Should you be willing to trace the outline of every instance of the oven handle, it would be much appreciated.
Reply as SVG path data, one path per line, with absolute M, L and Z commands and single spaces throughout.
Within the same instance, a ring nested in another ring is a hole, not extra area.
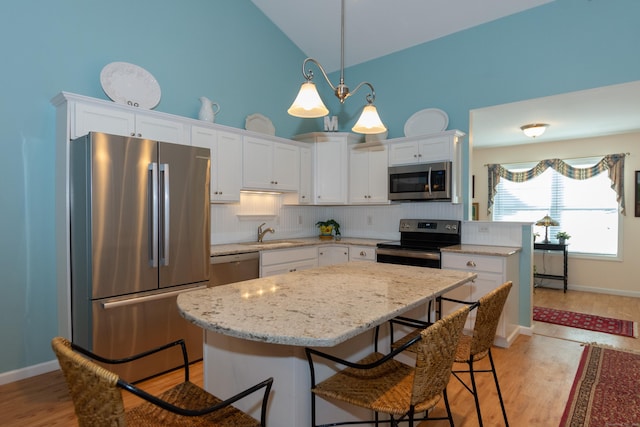
M 432 260 L 440 260 L 440 252 L 423 252 L 406 250 L 398 249 L 393 249 L 377 248 L 376 253 L 378 255 L 386 255 L 399 257 L 414 258 Z

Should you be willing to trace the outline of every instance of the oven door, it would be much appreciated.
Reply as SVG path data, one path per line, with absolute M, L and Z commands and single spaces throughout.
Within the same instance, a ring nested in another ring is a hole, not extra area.
M 440 252 L 404 249 L 397 249 L 377 248 L 376 253 L 376 262 L 385 263 L 435 268 L 441 268 L 441 261 Z
M 440 162 L 438 163 L 398 166 L 388 168 L 389 176 L 389 187 L 388 196 L 389 200 L 419 200 L 451 200 L 451 162 Z

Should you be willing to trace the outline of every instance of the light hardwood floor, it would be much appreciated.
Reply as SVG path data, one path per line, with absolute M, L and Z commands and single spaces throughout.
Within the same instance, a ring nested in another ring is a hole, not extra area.
M 509 349 L 494 348 L 493 353 L 511 426 L 557 426 L 563 411 L 582 351 L 581 342 L 597 342 L 623 348 L 640 350 L 640 340 L 534 322 L 534 336 L 519 336 Z M 62 374 L 56 371 L 0 387 L 0 410 L 3 426 L 77 426 Z M 537 288 L 534 293 L 534 304 L 542 306 L 571 310 L 631 320 L 640 321 L 640 299 L 570 291 L 565 294 L 561 291 Z M 472 396 L 452 378 L 448 390 L 456 427 L 474 427 L 478 425 Z M 479 382 L 484 425 L 492 427 L 504 425 L 490 374 L 483 374 Z M 182 373 L 171 373 L 146 382 L 141 385 L 154 394 L 180 381 Z M 192 381 L 202 386 L 202 363 L 196 363 L 192 369 Z M 420 424 L 424 426 L 440 427 L 449 425 L 445 420 Z M 125 405 L 134 406 L 140 402 L 125 393 Z M 444 414 L 444 406 L 440 405 L 435 411 Z

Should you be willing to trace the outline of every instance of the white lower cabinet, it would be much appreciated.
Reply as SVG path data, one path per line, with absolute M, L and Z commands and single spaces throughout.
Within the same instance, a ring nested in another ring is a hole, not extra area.
M 318 247 L 318 266 L 324 266 L 345 263 L 349 261 L 349 249 L 347 246 L 337 245 L 329 245 L 325 246 Z
M 260 277 L 264 277 L 309 269 L 314 268 L 318 266 L 318 255 L 317 248 L 315 246 L 301 248 L 261 251 Z
M 367 246 L 349 246 L 349 261 L 357 261 L 376 262 L 376 251 L 375 247 Z
M 509 280 L 514 283 L 510 292 L 498 325 L 494 344 L 501 347 L 508 347 L 515 339 L 518 333 L 519 299 L 519 272 L 518 255 L 502 256 L 483 255 L 442 252 L 442 269 L 469 271 L 477 274 L 477 278 L 472 282 L 464 285 L 444 295 L 450 298 L 467 301 L 476 301 L 481 297 Z M 448 302 L 443 302 L 443 314 L 449 313 L 457 309 L 458 305 Z M 475 319 L 475 311 L 471 311 L 467 323 L 467 328 L 472 329 Z

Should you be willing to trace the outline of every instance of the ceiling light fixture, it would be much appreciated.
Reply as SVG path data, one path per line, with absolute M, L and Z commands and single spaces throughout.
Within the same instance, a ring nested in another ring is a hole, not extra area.
M 526 136 L 533 138 L 540 136 L 544 133 L 549 125 L 547 124 L 538 123 L 534 124 L 529 124 L 521 126 L 520 128 Z
M 361 115 L 352 129 L 353 132 L 365 134 L 378 134 L 386 131 L 387 129 L 382 122 L 373 103 L 375 100 L 375 91 L 372 85 L 368 82 L 361 82 L 351 93 L 348 87 L 344 83 L 344 31 L 345 1 L 341 0 L 341 58 L 340 81 L 338 85 L 334 86 L 329 79 L 322 65 L 315 58 L 306 58 L 302 65 L 302 71 L 305 81 L 302 85 L 298 94 L 288 111 L 290 115 L 303 118 L 316 118 L 325 116 L 330 113 L 322 101 L 315 85 L 312 81 L 314 75 L 311 69 L 305 72 L 305 67 L 309 61 L 313 63 L 320 69 L 323 76 L 338 98 L 341 104 L 350 96 L 354 94 L 364 85 L 370 87 L 370 93 L 366 95 L 367 104 L 365 105 Z

